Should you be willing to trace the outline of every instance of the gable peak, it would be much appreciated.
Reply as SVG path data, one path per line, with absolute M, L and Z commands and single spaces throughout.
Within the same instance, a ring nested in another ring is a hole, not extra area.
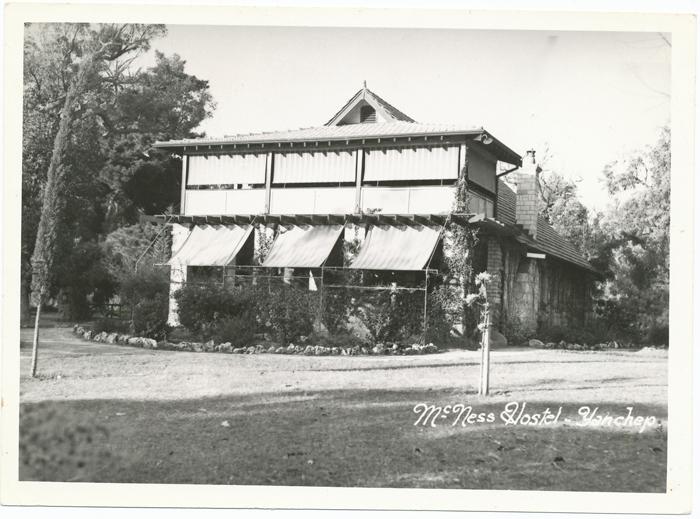
M 326 124 L 326 126 L 339 126 L 351 124 L 368 123 L 394 122 L 398 121 L 407 122 L 415 122 L 414 120 L 384 100 L 376 94 L 367 88 L 367 83 L 363 80 L 363 86 Z

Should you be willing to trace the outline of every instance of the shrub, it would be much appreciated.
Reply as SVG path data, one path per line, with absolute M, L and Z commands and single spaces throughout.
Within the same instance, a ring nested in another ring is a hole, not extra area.
M 597 321 L 593 321 L 585 326 L 578 325 L 542 327 L 537 337 L 544 342 L 557 342 L 564 341 L 570 343 L 574 343 L 592 345 L 597 343 L 606 342 L 616 338 L 613 333 L 612 335 L 603 324 Z
M 146 265 L 136 272 L 125 271 L 120 277 L 119 295 L 122 303 L 130 309 L 131 333 L 157 339 L 162 338 L 170 330 L 167 323 L 168 315 L 169 289 L 169 278 L 167 269 L 151 267 Z
M 273 288 L 269 292 L 267 310 L 270 323 L 275 333 L 276 339 L 282 343 L 286 344 L 297 339 L 302 336 L 309 336 L 313 331 L 313 324 L 317 314 L 317 296 L 310 292 L 289 286 Z
M 364 291 L 356 297 L 352 306 L 352 313 L 368 330 L 371 342 L 419 342 L 423 339 L 424 327 L 425 295 L 423 291 L 415 291 L 403 290 L 394 292 L 384 290 L 374 292 Z M 427 325 L 425 332 L 425 342 L 439 342 L 443 343 L 451 341 L 452 317 L 459 309 L 455 310 L 454 292 L 448 287 L 439 287 L 428 294 Z
M 392 294 L 388 291 L 381 290 L 373 293 L 365 292 L 354 299 L 352 313 L 367 329 L 372 342 L 385 342 L 395 338 L 397 334 L 399 323 L 392 300 Z
M 669 326 L 657 326 L 652 328 L 649 332 L 647 337 L 645 338 L 647 343 L 652 344 L 659 344 L 668 345 L 669 341 Z
M 150 338 L 160 339 L 164 338 L 170 328 L 168 324 L 168 316 L 169 292 L 158 292 L 140 301 L 135 305 L 132 320 L 134 332 L 139 335 Z
M 332 334 L 326 337 L 316 336 L 312 334 L 309 341 L 312 344 L 323 344 L 328 347 L 347 348 L 355 347 L 363 343 L 361 339 L 349 332 L 340 332 L 342 333 Z
M 207 337 L 214 333 L 219 322 L 236 317 L 246 321 L 254 334 L 258 326 L 258 310 L 261 303 L 260 298 L 264 295 L 264 291 L 249 287 L 241 287 L 225 288 L 221 285 L 196 285 L 190 284 L 175 292 L 175 298 L 178 304 L 178 310 L 180 323 L 189 330 Z
M 426 342 L 440 343 L 441 344 L 454 342 L 451 333 L 454 322 L 454 316 L 460 315 L 461 307 L 461 299 L 453 288 L 445 285 L 441 285 L 429 293 L 428 305 L 428 317 L 426 337 Z
M 89 318 L 91 314 L 90 299 L 93 304 L 100 304 L 105 302 L 114 294 L 116 287 L 114 278 L 107 272 L 102 263 L 102 253 L 100 248 L 97 244 L 90 242 L 82 242 L 73 247 L 68 256 L 58 265 L 56 274 L 58 287 L 57 306 L 62 318 L 68 320 L 83 320 Z
M 98 320 L 96 320 L 92 329 L 93 333 L 97 334 L 102 332 L 106 332 L 110 333 L 114 332 L 121 333 L 127 333 L 129 330 L 129 322 L 120 319 L 110 318 L 103 318 Z
M 513 345 L 521 344 L 532 338 L 532 334 L 517 316 L 512 318 L 508 319 L 504 326 L 504 334 L 507 339 L 509 344 L 515 344 Z M 555 342 L 557 342 L 563 339 L 556 339 Z
M 214 329 L 213 338 L 217 343 L 224 343 L 229 342 L 234 347 L 242 347 L 249 346 L 254 339 L 255 335 L 255 322 L 251 320 L 248 316 L 233 316 L 219 320 L 216 324 Z
M 324 290 L 323 299 L 323 305 L 321 315 L 321 319 L 330 334 L 343 333 L 346 329 L 351 307 L 351 298 L 348 290 L 335 288 Z

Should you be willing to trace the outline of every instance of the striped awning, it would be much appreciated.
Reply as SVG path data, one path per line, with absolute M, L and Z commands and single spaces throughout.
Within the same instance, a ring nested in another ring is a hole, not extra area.
M 279 234 L 273 243 L 270 252 L 263 263 L 263 267 L 290 268 L 316 268 L 324 265 L 344 229 L 343 225 L 318 225 L 314 226 L 295 226 Z
M 249 225 L 217 226 L 204 225 L 194 227 L 179 250 L 173 256 L 168 263 L 172 265 L 213 266 L 225 266 L 230 264 L 235 258 L 251 234 L 253 227 Z
M 414 271 L 426 269 L 441 235 L 439 227 L 419 226 L 403 226 L 399 227 L 391 226 L 372 226 L 368 232 L 355 260 L 351 263 L 350 268 L 368 270 L 383 270 Z

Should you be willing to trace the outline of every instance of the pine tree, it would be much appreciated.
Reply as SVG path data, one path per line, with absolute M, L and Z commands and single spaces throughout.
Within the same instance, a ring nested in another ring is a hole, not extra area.
M 71 238 L 61 231 L 66 209 L 67 188 L 71 173 L 71 162 L 70 150 L 72 126 L 81 107 L 81 99 L 88 89 L 90 82 L 106 63 L 113 61 L 126 54 L 148 48 L 150 40 L 164 31 L 163 26 L 129 24 L 121 25 L 109 24 L 100 26 L 93 34 L 94 42 L 82 56 L 66 94 L 61 113 L 58 131 L 54 140 L 53 150 L 43 194 L 42 205 L 34 251 L 32 257 L 32 292 L 37 305 L 32 353 L 31 376 L 36 376 L 39 340 L 39 326 L 41 310 L 51 282 L 51 276 L 61 240 L 69 242 Z

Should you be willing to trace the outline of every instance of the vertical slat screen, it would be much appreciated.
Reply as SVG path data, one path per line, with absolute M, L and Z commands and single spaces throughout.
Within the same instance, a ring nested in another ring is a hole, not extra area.
M 365 157 L 365 171 L 364 180 L 369 182 L 378 181 L 423 180 L 438 180 L 457 179 L 459 166 L 459 147 L 454 145 L 449 147 L 440 147 L 400 149 L 379 149 L 367 150 Z
M 203 156 L 193 155 L 189 157 L 188 185 L 221 185 L 244 184 L 265 184 L 265 169 L 266 155 L 262 154 Z
M 353 151 L 329 151 L 325 152 L 275 153 L 275 160 L 273 181 L 275 185 L 284 184 L 307 183 L 328 183 L 355 182 L 355 157 Z

